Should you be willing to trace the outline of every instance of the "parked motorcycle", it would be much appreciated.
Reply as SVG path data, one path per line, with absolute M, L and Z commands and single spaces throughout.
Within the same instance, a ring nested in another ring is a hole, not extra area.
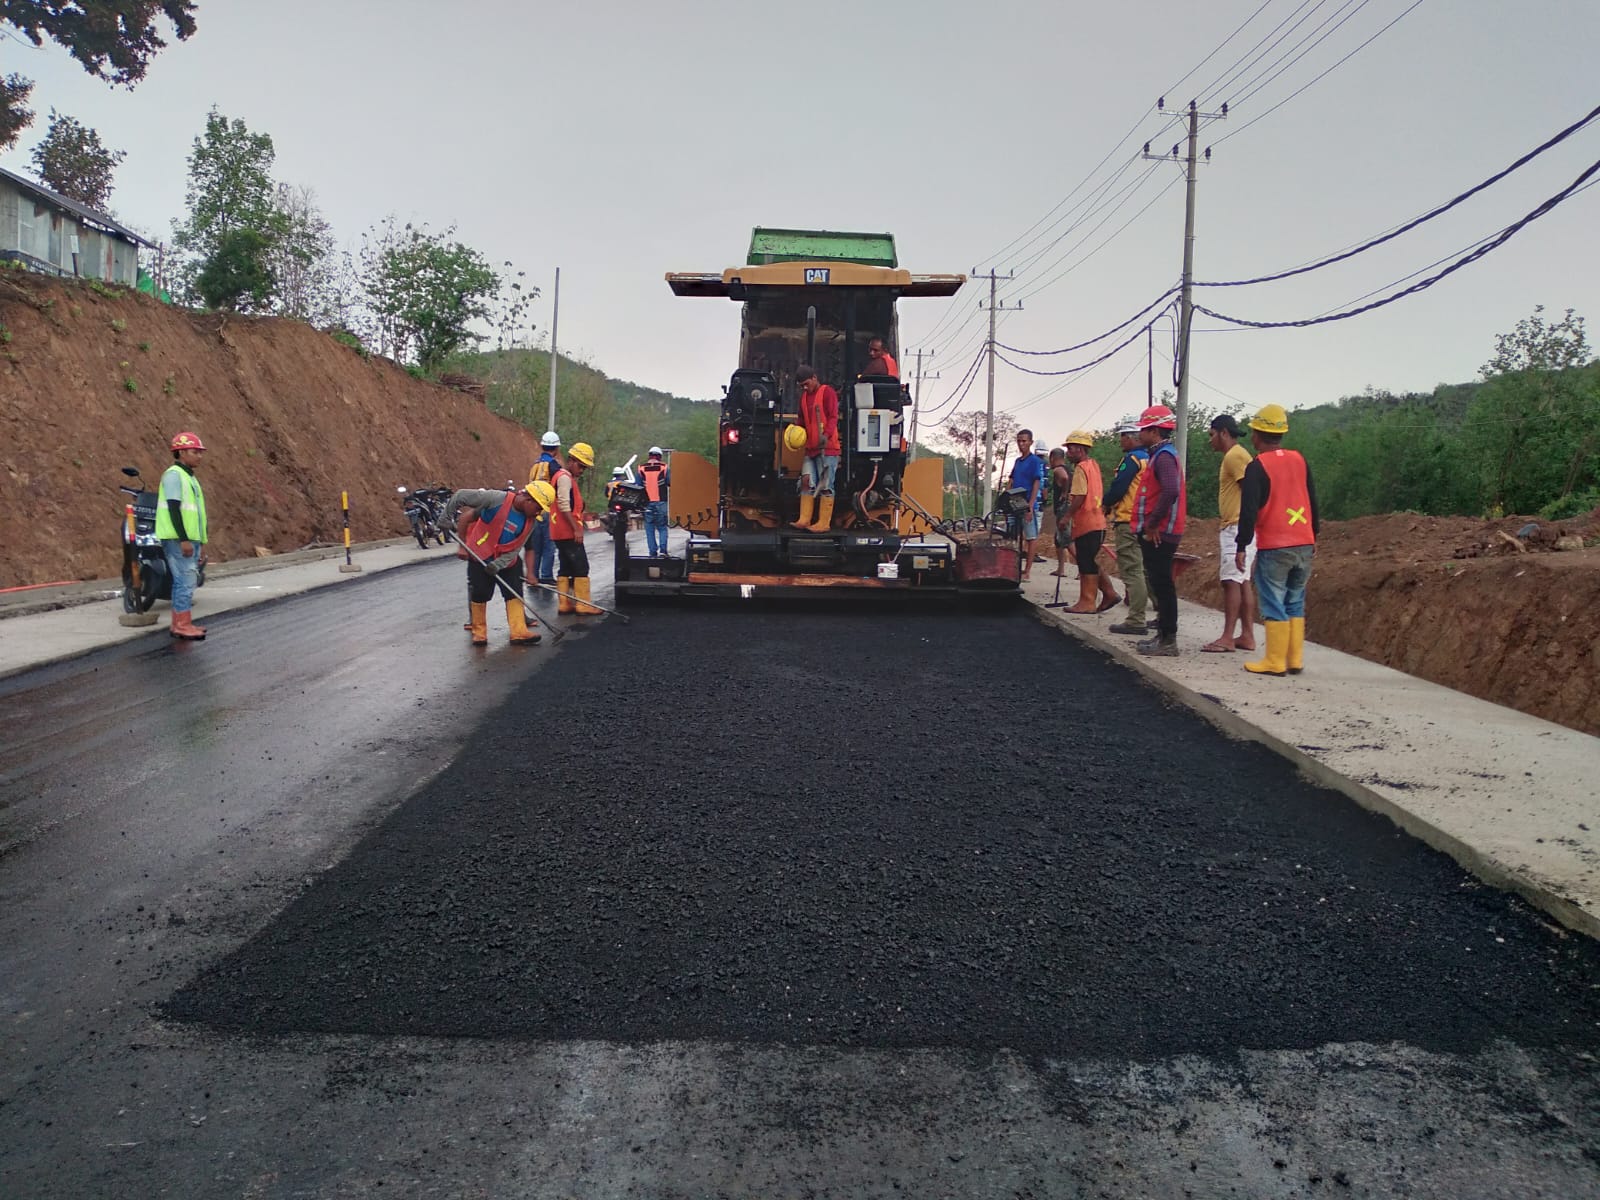
M 401 498 L 404 512 L 420 548 L 427 549 L 431 540 L 442 546 L 449 540 L 449 532 L 443 528 L 441 523 L 444 509 L 453 489 L 439 485 L 432 485 L 411 491 L 404 486 L 396 487 Z
M 158 600 L 171 600 L 171 580 L 161 543 L 155 532 L 159 492 L 145 490 L 138 468 L 124 467 L 121 472 L 130 479 L 138 481 L 140 486 L 119 485 L 119 490 L 134 499 L 125 505 L 123 528 L 122 604 L 126 613 L 145 613 Z M 205 582 L 206 558 L 202 549 L 195 586 L 203 586 Z

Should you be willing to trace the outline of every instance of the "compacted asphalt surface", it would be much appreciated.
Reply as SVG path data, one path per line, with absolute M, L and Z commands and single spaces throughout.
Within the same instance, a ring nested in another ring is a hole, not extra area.
M 1254 744 L 1234 743 L 1103 657 L 1014 609 L 996 612 L 649 606 L 536 650 L 508 648 L 497 612 L 488 653 L 466 647 L 458 564 L 413 568 L 222 618 L 203 646 L 137 643 L 0 683 L 0 931 L 0 1196 L 1062 1196 L 1600 1197 L 1600 953 Z

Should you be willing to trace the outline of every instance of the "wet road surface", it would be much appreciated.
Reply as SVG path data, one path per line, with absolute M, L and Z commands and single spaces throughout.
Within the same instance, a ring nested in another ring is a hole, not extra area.
M 459 565 L 410 569 L 220 619 L 203 647 L 137 644 L 0 684 L 8 724 L 0 761 L 1 1196 L 856 1196 L 1600 1196 L 1600 958 L 1369 814 L 1300 780 L 1258 746 L 1231 744 L 1100 658 L 1023 616 L 646 610 L 541 649 L 466 650 Z

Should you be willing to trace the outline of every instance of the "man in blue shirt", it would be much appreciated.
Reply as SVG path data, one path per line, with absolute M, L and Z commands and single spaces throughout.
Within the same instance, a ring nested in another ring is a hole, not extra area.
M 1022 530 L 1022 580 L 1029 580 L 1034 558 L 1034 548 L 1040 526 L 1040 511 L 1045 473 L 1045 462 L 1033 452 L 1033 436 L 1031 430 L 1023 429 L 1016 434 L 1018 458 L 1011 471 L 1008 485 L 1011 490 L 1028 489 L 1028 504 Z

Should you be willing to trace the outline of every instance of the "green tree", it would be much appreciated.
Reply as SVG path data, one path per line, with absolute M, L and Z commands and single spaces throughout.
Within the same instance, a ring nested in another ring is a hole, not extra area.
M 1491 512 L 1530 512 L 1596 484 L 1596 452 L 1600 447 L 1600 392 L 1582 317 L 1568 309 L 1560 321 L 1548 320 L 1541 305 L 1509 331 L 1496 337 L 1495 352 L 1481 370 L 1484 383 L 1467 414 L 1463 442 L 1468 459 L 1477 465 L 1483 500 Z
M 268 260 L 274 243 L 268 235 L 250 227 L 239 227 L 225 232 L 196 275 L 193 289 L 207 308 L 244 312 L 259 312 L 269 308 L 276 292 L 276 283 Z
M 275 313 L 323 326 L 337 320 L 335 245 L 331 227 L 319 210 L 312 189 L 279 183 L 275 197 L 277 234 L 266 251 L 266 259 L 275 287 Z
M 144 77 L 151 58 L 165 46 L 163 15 L 181 41 L 195 33 L 194 0 L 0 0 L 0 35 L 7 26 L 39 48 L 47 38 L 60 44 L 91 74 L 110 83 L 132 87 Z M 24 107 L 33 84 L 16 73 L 0 79 L 0 150 L 10 146 L 34 116 Z
M 214 107 L 209 111 L 204 132 L 195 139 L 188 161 L 187 217 L 174 223 L 174 246 L 185 259 L 180 275 L 191 288 L 198 272 L 214 257 L 226 235 L 237 229 L 253 229 L 270 243 L 280 234 L 283 220 L 276 202 L 277 192 L 271 175 L 275 154 L 272 138 L 266 133 L 252 133 L 241 120 L 230 121 Z
M 399 360 L 414 359 L 425 370 L 434 368 L 447 355 L 480 342 L 485 335 L 474 330 L 474 324 L 488 321 L 493 315 L 502 280 L 481 253 L 454 239 L 454 226 L 436 234 L 421 226 L 407 225 L 396 231 L 392 218 L 364 245 L 361 277 L 369 306 L 379 330 L 381 346 Z
M 103 144 L 96 130 L 52 109 L 47 133 L 30 154 L 41 182 L 57 192 L 97 210 L 103 210 L 108 206 L 112 190 L 112 174 L 125 157 L 125 152 L 108 150 Z

